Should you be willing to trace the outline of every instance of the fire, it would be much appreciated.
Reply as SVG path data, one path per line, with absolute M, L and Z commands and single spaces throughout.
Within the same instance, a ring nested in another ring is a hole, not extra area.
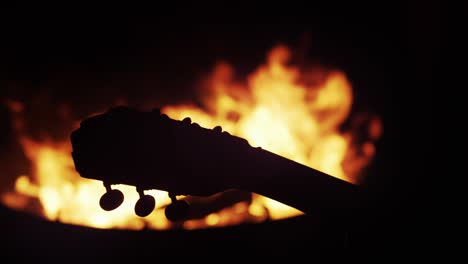
M 219 63 L 209 77 L 203 83 L 203 92 L 200 96 L 202 105 L 186 104 L 165 106 L 161 110 L 172 118 L 181 120 L 187 116 L 204 127 L 211 128 L 220 125 L 230 133 L 247 139 L 252 146 L 258 146 L 283 156 L 350 182 L 358 184 L 363 170 L 368 164 L 375 153 L 374 142 L 383 131 L 379 118 L 370 118 L 367 139 L 363 141 L 358 141 L 353 130 L 341 131 L 340 126 L 349 116 L 353 100 L 352 88 L 345 74 L 339 71 L 328 71 L 321 69 L 306 71 L 288 63 L 290 56 L 290 50 L 282 45 L 271 50 L 266 62 L 249 75 L 244 82 L 236 81 L 233 68 L 225 63 Z M 137 217 L 134 213 L 133 207 L 139 197 L 134 187 L 119 185 L 113 187 L 122 191 L 125 197 L 124 202 L 119 208 L 109 212 L 102 210 L 99 206 L 98 202 L 105 189 L 101 182 L 81 178 L 75 170 L 70 154 L 72 149 L 68 141 L 59 142 L 50 140 L 38 142 L 31 139 L 27 135 L 23 135 L 20 141 L 26 155 L 34 164 L 34 171 L 32 176 L 21 175 L 17 178 L 14 192 L 4 193 L 1 198 L 3 203 L 11 207 L 20 209 L 25 207 L 28 199 L 34 198 L 40 201 L 43 215 L 48 219 L 60 222 L 102 228 L 116 228 L 139 229 L 145 228 L 162 229 L 179 227 L 190 229 L 237 224 L 245 222 L 258 222 L 269 218 L 274 220 L 303 214 L 298 210 L 258 194 L 253 194 L 251 201 L 240 201 L 217 212 L 213 212 L 201 218 L 189 220 L 180 225 L 169 222 L 164 215 L 164 207 L 170 203 L 167 193 L 159 190 L 145 191 L 156 199 L 157 207 L 153 213 L 144 218 Z M 13 111 L 21 111 L 17 104 Z
M 116 210 L 110 212 L 102 211 L 97 202 L 104 189 L 103 185 L 97 181 L 81 178 L 74 168 L 73 162 L 70 157 L 71 147 L 68 142 L 35 142 L 25 137 L 21 141 L 28 158 L 34 162 L 34 181 L 24 174 L 17 178 L 15 189 L 18 194 L 36 198 L 41 201 L 44 216 L 51 220 L 56 220 L 67 223 L 90 226 L 98 228 L 123 228 L 140 229 L 152 223 L 154 228 L 167 228 L 168 224 L 164 215 L 159 212 L 153 214 L 147 219 L 142 219 L 135 216 L 133 212 L 133 207 L 139 196 L 132 187 L 122 185 L 117 187 L 125 194 L 125 202 Z M 169 204 L 169 199 L 163 192 L 153 191 L 146 191 L 157 199 L 161 206 Z

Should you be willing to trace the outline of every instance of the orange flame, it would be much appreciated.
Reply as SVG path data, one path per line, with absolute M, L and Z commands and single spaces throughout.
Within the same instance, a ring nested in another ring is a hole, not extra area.
M 220 125 L 230 133 L 247 139 L 252 146 L 259 146 L 283 156 L 350 182 L 358 183 L 362 169 L 366 167 L 375 153 L 373 142 L 381 135 L 382 129 L 380 119 L 373 118 L 369 126 L 369 140 L 361 144 L 355 142 L 352 131 L 340 132 L 339 127 L 348 117 L 351 109 L 353 96 L 350 84 L 343 72 L 318 70 L 303 72 L 298 68 L 288 64 L 290 52 L 285 46 L 278 46 L 271 51 L 266 64 L 259 67 L 256 71 L 249 75 L 245 83 L 235 82 L 234 71 L 229 64 L 219 63 L 204 84 L 204 92 L 201 96 L 203 108 L 191 104 L 162 107 L 162 111 L 171 117 L 180 120 L 187 116 L 204 127 L 210 128 Z M 118 228 L 139 229 L 143 228 L 164 229 L 176 227 L 164 217 L 163 207 L 171 202 L 166 192 L 156 190 L 146 191 L 157 199 L 157 209 L 146 218 L 140 218 L 134 215 L 133 207 L 139 196 L 133 187 L 118 184 L 117 188 L 124 192 L 125 199 L 123 204 L 115 210 L 110 212 L 103 211 L 98 204 L 99 199 L 105 189 L 101 182 L 81 178 L 76 172 L 70 155 L 71 149 L 69 142 L 36 142 L 24 136 L 21 143 L 28 158 L 33 162 L 35 169 L 33 177 L 22 175 L 17 178 L 15 193 L 3 193 L 2 202 L 12 207 L 19 208 L 25 207 L 24 197 L 36 198 L 40 200 L 45 218 L 62 222 L 101 228 Z M 200 219 L 186 221 L 181 227 L 189 229 L 237 224 L 248 221 L 259 221 L 268 217 L 273 220 L 300 215 L 302 212 L 266 197 L 254 194 L 251 203 L 241 202 Z

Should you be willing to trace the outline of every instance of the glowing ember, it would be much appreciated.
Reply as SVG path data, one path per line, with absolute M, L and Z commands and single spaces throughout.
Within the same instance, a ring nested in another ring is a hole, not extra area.
M 252 146 L 258 146 L 350 182 L 358 183 L 363 168 L 367 166 L 375 152 L 373 142 L 381 136 L 382 128 L 380 120 L 374 117 L 369 124 L 366 141 L 358 143 L 352 131 L 343 132 L 338 129 L 348 116 L 352 105 L 352 91 L 350 83 L 342 72 L 318 70 L 305 73 L 298 68 L 287 64 L 290 53 L 286 47 L 280 46 L 271 50 L 266 64 L 261 66 L 242 83 L 235 82 L 233 69 L 228 64 L 218 64 L 204 85 L 204 94 L 200 96 L 203 106 L 187 105 L 165 106 L 161 111 L 176 119 L 190 118 L 204 127 L 211 128 L 220 125 L 230 133 L 247 139 Z M 238 224 L 248 222 L 259 222 L 267 219 L 279 219 L 300 215 L 300 211 L 263 196 L 254 193 L 251 201 L 242 201 L 200 218 L 187 221 L 180 226 L 167 221 L 164 215 L 164 207 L 171 202 L 166 192 L 154 190 L 145 192 L 154 196 L 157 202 L 157 209 L 146 218 L 136 217 L 133 209 L 138 197 L 134 187 L 119 185 L 113 187 L 121 190 L 125 197 L 124 203 L 116 210 L 108 212 L 101 209 L 98 202 L 105 189 L 101 182 L 81 178 L 75 170 L 70 154 L 71 147 L 69 142 L 35 142 L 24 134 L 20 139 L 25 153 L 34 165 L 34 174 L 30 176 L 21 175 L 17 178 L 15 192 L 5 193 L 1 197 L 4 204 L 19 209 L 25 208 L 29 199 L 35 198 L 39 200 L 45 217 L 51 220 L 100 228 L 118 228 L 139 229 L 144 228 L 163 229 L 179 227 L 190 229 Z M 11 111 L 21 112 L 20 105 L 15 104 Z

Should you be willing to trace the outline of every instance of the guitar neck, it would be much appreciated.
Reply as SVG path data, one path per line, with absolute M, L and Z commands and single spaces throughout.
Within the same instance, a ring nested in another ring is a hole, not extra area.
M 331 176 L 322 172 L 262 149 L 258 148 L 252 150 L 248 156 L 249 162 L 247 162 L 245 173 L 251 174 L 250 181 L 246 182 L 242 188 L 268 197 L 296 208 L 307 214 L 323 213 L 325 211 L 332 213 L 340 214 L 356 208 L 360 201 L 359 197 L 360 193 L 358 186 Z

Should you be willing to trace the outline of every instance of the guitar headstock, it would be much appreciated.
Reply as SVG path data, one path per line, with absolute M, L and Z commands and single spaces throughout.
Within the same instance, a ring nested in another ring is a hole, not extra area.
M 79 128 L 71 133 L 71 141 L 73 149 L 72 155 L 76 169 L 82 177 L 103 181 L 110 194 L 112 190 L 109 185 L 116 184 L 134 185 L 143 198 L 143 190 L 155 189 L 164 190 L 176 195 L 209 195 L 235 187 L 235 180 L 238 168 L 243 164 L 242 158 L 250 147 L 247 141 L 223 131 L 219 126 L 212 129 L 204 128 L 187 118 L 181 121 L 172 119 L 157 109 L 147 112 L 125 107 L 114 107 L 105 112 L 82 121 Z
M 183 218 L 189 210 L 184 201 L 176 199 L 176 195 L 184 195 L 207 196 L 230 189 L 238 189 L 259 193 L 287 203 L 292 206 L 310 211 L 314 210 L 314 206 L 307 202 L 306 197 L 322 208 L 341 208 L 352 204 L 356 189 L 354 185 L 260 148 L 252 148 L 245 139 L 231 135 L 218 127 L 212 129 L 204 128 L 187 118 L 181 121 L 172 119 L 158 110 L 144 112 L 126 107 L 114 107 L 105 112 L 82 121 L 80 127 L 71 134 L 72 155 L 76 169 L 82 177 L 103 181 L 107 191 L 101 198 L 100 205 L 105 210 L 113 210 L 123 202 L 123 194 L 110 186 L 114 184 L 134 185 L 140 197 L 135 206 L 135 213 L 143 217 L 151 213 L 155 206 L 155 201 L 152 196 L 144 194 L 144 190 L 155 189 L 167 191 L 173 202 L 165 210 L 168 219 L 175 220 Z

